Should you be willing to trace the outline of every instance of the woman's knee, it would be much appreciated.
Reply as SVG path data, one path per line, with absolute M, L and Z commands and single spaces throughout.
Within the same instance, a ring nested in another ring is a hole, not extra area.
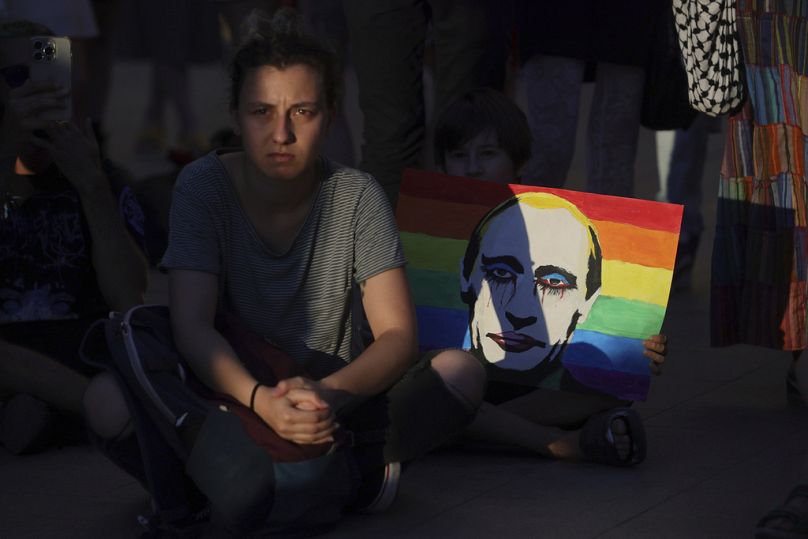
M 90 429 L 103 439 L 118 439 L 126 437 L 132 432 L 131 417 L 123 392 L 115 378 L 110 373 L 101 373 L 91 380 L 84 394 L 83 403 L 86 421 Z
M 467 352 L 457 349 L 441 351 L 432 359 L 431 366 L 438 374 L 443 382 L 455 396 L 459 397 L 465 404 L 474 409 L 478 408 L 484 397 L 487 379 L 485 369 L 476 358 Z

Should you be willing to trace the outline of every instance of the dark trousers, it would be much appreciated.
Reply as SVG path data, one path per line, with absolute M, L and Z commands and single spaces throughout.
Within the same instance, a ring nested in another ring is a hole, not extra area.
M 364 139 L 360 168 L 374 175 L 394 205 L 397 198 L 402 169 L 422 165 L 419 161 L 425 138 L 425 112 L 422 77 L 424 48 L 428 26 L 431 21 L 435 52 L 436 109 L 437 115 L 458 94 L 479 86 L 502 86 L 504 79 L 504 65 L 507 42 L 504 33 L 491 17 L 490 2 L 480 0 L 342 0 L 349 30 L 351 47 L 359 84 L 359 101 L 364 117 Z
M 359 473 L 363 476 L 390 462 L 407 462 L 422 456 L 464 429 L 473 419 L 476 411 L 451 392 L 431 365 L 431 360 L 439 352 L 432 352 L 425 355 L 387 392 L 371 399 L 339 419 L 343 425 L 355 433 L 356 439 L 354 454 Z M 149 418 L 143 403 L 119 380 L 124 391 L 137 433 L 121 440 L 104 440 L 91 433 L 95 445 L 118 466 L 138 480 L 152 495 L 164 518 L 172 520 L 198 508 L 201 495 L 185 474 L 185 464 Z
M 702 179 L 706 158 L 709 133 L 720 127 L 720 119 L 699 114 L 687 130 L 677 130 L 671 155 L 669 172 L 667 182 L 668 202 L 683 204 L 684 208 L 681 231 L 690 237 L 698 237 L 704 229 L 703 218 L 701 213 L 702 197 Z

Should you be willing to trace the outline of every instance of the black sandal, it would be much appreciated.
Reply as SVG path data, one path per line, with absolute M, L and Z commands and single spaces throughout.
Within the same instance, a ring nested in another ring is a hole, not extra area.
M 808 499 L 808 485 L 803 484 L 795 487 L 782 505 L 774 509 L 761 518 L 755 529 L 755 539 L 804 539 L 808 538 L 808 510 L 802 513 L 786 508 L 790 500 L 799 497 Z M 772 527 L 768 524 L 777 519 L 787 520 L 790 524 L 789 528 Z
M 591 461 L 621 467 L 631 466 L 641 463 L 646 457 L 646 440 L 645 431 L 639 415 L 634 409 L 622 407 L 595 414 L 588 419 L 581 430 L 579 442 L 579 447 L 586 458 Z M 631 447 L 627 457 L 621 458 L 617 451 L 612 430 L 612 422 L 616 419 L 623 419 L 627 427 L 626 435 L 631 439 Z

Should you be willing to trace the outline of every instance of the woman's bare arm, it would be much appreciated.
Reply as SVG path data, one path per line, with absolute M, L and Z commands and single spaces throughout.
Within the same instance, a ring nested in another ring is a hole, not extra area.
M 396 268 L 371 277 L 361 285 L 363 306 L 375 341 L 358 357 L 341 370 L 323 379 L 322 383 L 328 388 L 345 391 L 354 395 L 366 397 L 377 394 L 387 389 L 400 378 L 415 361 L 417 354 L 417 335 L 415 313 L 404 268 Z
M 170 270 L 169 275 L 170 303 L 172 328 L 177 348 L 197 376 L 208 386 L 218 392 L 228 394 L 244 405 L 249 406 L 252 393 L 257 381 L 242 364 L 228 342 L 215 328 L 214 323 L 217 304 L 218 283 L 216 275 L 199 271 L 183 270 Z M 306 410 L 300 409 L 286 396 L 273 394 L 271 388 L 261 387 L 256 394 L 255 411 L 265 422 L 284 438 L 300 443 L 320 443 L 330 440 L 331 432 L 336 428 L 330 409 L 312 393 L 303 391 L 306 402 L 320 403 Z

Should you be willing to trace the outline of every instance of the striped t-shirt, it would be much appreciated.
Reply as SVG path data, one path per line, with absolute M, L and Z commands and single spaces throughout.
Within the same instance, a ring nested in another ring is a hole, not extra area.
M 405 262 L 393 214 L 382 189 L 368 174 L 325 160 L 322 183 L 311 211 L 288 253 L 279 256 L 269 251 L 248 219 L 225 167 L 214 151 L 183 168 L 174 189 L 170 217 L 169 245 L 162 263 L 163 268 L 202 271 L 217 274 L 227 309 L 243 320 L 250 329 L 271 341 L 303 365 L 311 376 L 320 378 L 338 369 L 351 359 L 352 311 L 356 284 L 387 270 L 403 266 Z

